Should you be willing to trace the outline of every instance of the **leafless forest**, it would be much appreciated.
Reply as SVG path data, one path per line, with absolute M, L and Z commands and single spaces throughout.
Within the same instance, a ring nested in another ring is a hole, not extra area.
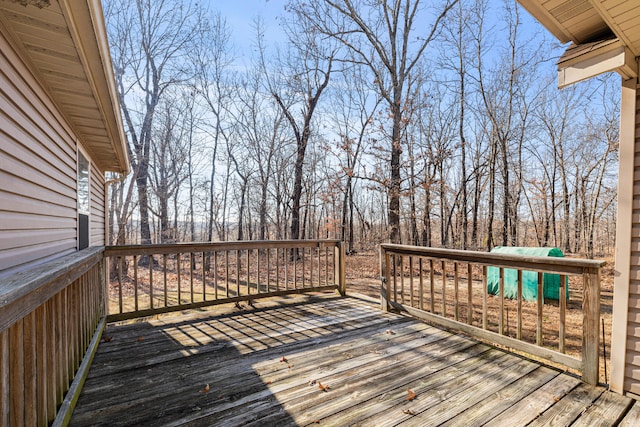
M 364 251 L 383 241 L 467 249 L 488 250 L 497 245 L 553 246 L 589 257 L 611 255 L 614 246 L 618 143 L 619 76 L 607 76 L 558 90 L 555 64 L 562 51 L 513 0 L 384 0 L 288 1 L 276 23 L 254 18 L 252 34 L 238 34 L 212 3 L 170 0 L 104 0 L 104 6 L 120 104 L 129 148 L 131 175 L 112 177 L 109 223 L 113 244 L 264 239 L 338 238 L 347 242 L 347 251 Z M 233 42 L 239 38 L 251 39 L 251 52 L 239 52 Z

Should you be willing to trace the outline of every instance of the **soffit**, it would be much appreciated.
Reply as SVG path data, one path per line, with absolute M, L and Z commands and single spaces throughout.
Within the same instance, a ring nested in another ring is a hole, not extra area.
M 125 140 L 109 53 L 100 0 L 60 0 L 12 1 L 0 0 L 0 24 L 6 26 L 9 32 L 47 91 L 75 130 L 94 161 L 101 170 L 123 173 L 129 172 Z
M 640 2 L 633 0 L 517 0 L 526 9 L 540 22 L 559 40 L 564 43 L 572 42 L 578 45 L 616 37 L 636 56 L 640 56 Z

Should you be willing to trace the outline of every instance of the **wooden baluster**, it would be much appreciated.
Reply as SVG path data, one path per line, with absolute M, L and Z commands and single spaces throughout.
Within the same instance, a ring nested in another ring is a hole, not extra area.
M 499 334 L 504 336 L 504 268 L 500 267 L 499 270 Z
M 194 254 L 192 251 L 189 255 L 189 269 L 190 291 L 190 302 L 193 303 L 194 301 Z
M 266 291 L 269 292 L 271 291 L 270 287 L 271 271 L 271 264 L 270 255 L 271 249 L 267 247 L 266 252 L 266 276 L 267 274 L 266 281 Z
M 135 254 L 133 257 L 134 279 L 134 307 L 135 311 L 139 311 L 139 305 L 138 284 L 138 258 Z
M 229 290 L 229 251 L 225 249 L 225 279 L 226 297 L 228 298 L 230 297 Z
M 213 265 L 213 269 L 214 275 L 213 273 L 214 294 L 214 300 L 218 300 L 218 283 L 219 279 L 218 274 L 218 253 L 216 250 L 213 254 L 213 258 L 214 260 Z
M 24 344 L 23 321 L 21 318 L 9 328 L 9 367 L 10 415 L 10 420 L 9 425 L 14 426 L 21 426 L 26 425 L 24 417 L 25 403 L 25 382 L 24 361 Z
M 182 304 L 181 289 L 181 254 L 177 252 L 176 257 L 176 265 L 177 277 L 178 297 L 178 305 Z
M 399 269 L 398 267 L 400 278 L 400 289 L 401 303 L 404 304 L 405 302 L 405 288 L 404 283 L 405 285 L 404 274 L 404 258 L 401 254 L 399 257 Z
M 487 266 L 483 264 L 482 268 L 483 272 L 483 279 L 482 283 L 483 287 L 482 293 L 483 297 L 482 304 L 482 326 L 485 331 L 488 327 L 487 306 L 488 281 L 487 272 Z
M 299 253 L 297 247 L 294 252 L 293 267 L 294 278 L 293 279 L 294 289 L 297 289 L 297 262 Z
M 430 268 L 430 312 L 435 314 L 435 283 L 434 264 L 434 260 L 430 258 L 429 262 Z
M 392 265 L 393 287 L 393 302 L 398 302 L 397 291 L 397 265 L 396 254 L 391 254 Z
M 543 345 L 543 331 L 542 327 L 543 313 L 543 285 L 544 277 L 542 272 L 538 272 L 537 285 L 537 308 L 536 331 L 536 343 L 539 347 Z
M 414 294 L 413 267 L 413 257 L 409 255 L 409 275 L 410 295 L 410 306 L 414 308 Z
M 236 293 L 236 297 L 241 295 L 240 282 L 240 266 L 241 262 L 240 257 L 240 250 L 236 248 L 235 252 L 236 256 L 235 271 Z M 248 253 L 247 251 L 247 255 L 248 257 Z
M 454 320 L 458 321 L 459 319 L 459 280 L 458 263 L 454 261 Z
M 123 257 L 120 256 L 117 258 L 118 262 L 118 266 L 117 270 L 118 278 L 118 301 L 119 313 L 123 313 L 123 300 L 122 283 Z
M 154 260 L 153 255 L 149 255 L 149 288 L 150 308 L 153 309 L 154 307 L 154 293 L 153 291 L 154 287 L 153 274 L 153 268 Z
M 443 317 L 446 317 L 446 261 L 442 259 L 441 263 L 442 273 L 442 308 L 441 313 Z
M 250 266 L 250 254 L 251 250 L 247 249 L 246 265 L 247 271 L 246 280 L 248 292 L 248 294 L 251 294 L 251 287 Z M 259 289 L 257 285 L 256 288 L 256 293 L 259 293 Z
M 280 270 L 281 266 L 280 259 L 280 248 L 276 248 L 276 252 L 275 256 L 276 262 L 276 291 L 280 291 Z
M 201 264 L 202 272 L 202 297 L 203 301 L 207 302 L 206 287 L 206 254 L 203 250 L 202 255 L 202 260 Z M 217 286 L 216 279 L 217 267 L 217 263 L 214 258 L 214 276 L 215 295 L 216 295 L 215 299 L 217 299 Z M 214 251 L 214 257 L 215 257 L 217 253 Z
M 472 284 L 473 280 L 473 267 L 470 262 L 467 266 L 467 296 L 468 294 L 467 303 L 467 324 L 471 325 L 473 322 L 473 288 Z
M 46 303 L 47 308 L 46 313 L 46 341 L 47 345 L 46 358 L 46 391 L 47 399 L 46 403 L 47 407 L 47 422 L 52 422 L 55 417 L 57 405 L 57 368 L 56 363 L 58 359 L 59 344 L 56 340 L 57 318 L 55 310 L 57 305 L 55 296 L 49 299 Z
M 309 287 L 312 288 L 313 286 L 313 258 L 314 248 L 309 248 Z
M 10 371 L 11 373 L 10 363 L 9 330 L 0 331 L 0 425 L 5 426 L 10 426 L 10 420 L 11 396 L 10 389 Z
M 36 382 L 37 370 L 37 365 L 36 356 L 37 358 L 36 343 L 38 336 L 36 330 L 36 320 L 34 311 L 24 317 L 23 327 L 24 339 L 24 348 L 23 352 L 24 360 L 24 398 L 26 403 L 24 407 L 25 413 L 25 426 L 33 426 L 37 424 L 37 386 Z
M 561 353 L 565 353 L 565 337 L 566 315 L 566 285 L 567 275 L 560 275 L 559 298 L 559 350 Z
M 419 264 L 418 269 L 419 267 L 419 305 L 418 305 L 420 310 L 424 310 L 424 288 L 423 267 L 423 258 L 420 257 L 418 260 Z
M 522 284 L 523 276 L 523 272 L 519 269 L 517 272 L 517 337 L 518 341 L 522 339 L 522 296 L 523 282 Z
M 163 254 L 163 284 L 164 302 L 164 306 L 167 307 L 168 305 L 168 294 L 167 273 L 167 254 Z
M 48 330 L 48 304 L 44 302 L 36 311 L 36 328 L 37 332 L 36 351 L 37 356 L 36 365 L 36 392 L 37 390 L 36 405 L 37 419 L 36 426 L 44 426 L 48 425 L 48 384 L 47 380 L 49 374 L 47 370 L 47 366 L 48 352 L 50 344 L 48 341 L 49 337 Z M 2 376 L 0 373 L 0 389 L 2 388 Z M 2 414 L 2 403 L 0 400 L 0 414 Z M 2 419 L 0 415 L 0 425 L 5 425 Z M 0 394 L 4 396 L 5 390 L 0 390 Z M 0 348 L 3 345 L 0 339 Z M 5 399 L 1 396 L 0 399 Z M 2 371 L 0 366 L 0 372 Z

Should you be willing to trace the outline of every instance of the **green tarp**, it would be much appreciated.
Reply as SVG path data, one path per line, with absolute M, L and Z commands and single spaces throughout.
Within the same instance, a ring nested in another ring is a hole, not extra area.
M 500 246 L 494 248 L 490 253 L 514 254 L 530 256 L 543 256 L 562 257 L 564 256 L 561 250 L 557 248 L 541 247 L 506 247 Z M 523 282 L 522 291 L 523 300 L 537 300 L 538 278 L 538 273 L 534 271 L 523 271 L 522 278 Z M 560 277 L 558 274 L 543 273 L 543 298 L 559 300 Z M 513 269 L 504 269 L 504 298 L 517 299 L 517 270 Z M 495 295 L 499 294 L 499 267 L 488 267 L 487 272 L 488 293 Z M 566 288 L 566 298 L 569 299 L 569 288 L 567 279 Z

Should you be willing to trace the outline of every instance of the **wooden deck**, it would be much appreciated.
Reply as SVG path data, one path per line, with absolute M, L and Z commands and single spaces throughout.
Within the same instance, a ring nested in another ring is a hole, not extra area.
M 354 425 L 478 426 L 561 425 L 587 426 L 610 425 L 633 426 L 640 421 L 640 403 L 609 392 L 604 388 L 585 385 L 574 377 L 462 336 L 449 333 L 408 317 L 380 311 L 375 304 L 360 298 L 327 296 L 305 297 L 290 297 L 288 303 L 268 301 L 256 303 L 256 308 L 217 307 L 215 311 L 194 313 L 125 325 L 107 327 L 72 418 L 71 425 L 191 425 L 195 426 Z

